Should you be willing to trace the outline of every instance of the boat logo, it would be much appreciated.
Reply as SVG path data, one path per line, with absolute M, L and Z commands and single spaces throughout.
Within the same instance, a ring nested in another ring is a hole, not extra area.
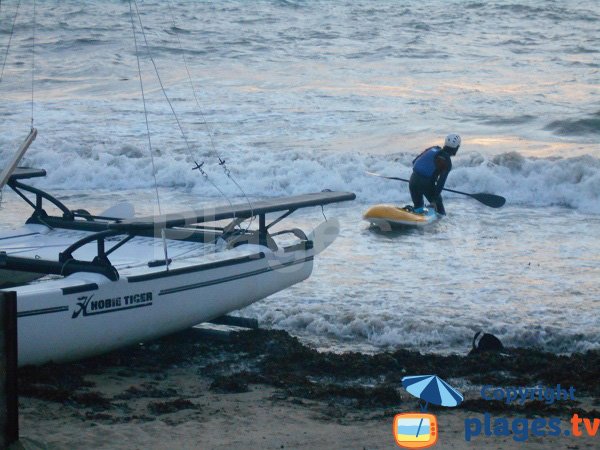
M 96 300 L 93 294 L 88 296 L 82 296 L 77 299 L 77 308 L 73 313 L 72 318 L 74 319 L 80 316 L 89 316 L 113 312 L 152 305 L 152 292 L 145 292 L 135 294 Z

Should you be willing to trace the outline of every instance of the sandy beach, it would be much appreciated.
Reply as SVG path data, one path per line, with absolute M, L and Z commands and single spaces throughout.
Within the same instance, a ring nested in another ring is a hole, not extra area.
M 439 438 L 436 448 L 446 449 L 475 448 L 557 448 L 574 449 L 597 448 L 597 437 L 529 436 L 524 440 L 515 440 L 516 434 L 486 436 L 482 433 L 465 442 L 465 420 L 483 419 L 486 412 L 495 419 L 559 417 L 565 425 L 576 412 L 580 417 L 599 418 L 600 390 L 597 383 L 599 352 L 591 352 L 564 357 L 526 349 L 509 349 L 506 354 L 456 355 L 426 355 L 402 350 L 371 355 L 356 353 L 335 354 L 314 351 L 283 331 L 252 330 L 233 333 L 228 341 L 210 339 L 194 330 L 80 362 L 24 368 L 20 372 L 20 448 L 92 449 L 397 449 L 392 431 L 394 414 L 419 411 L 418 401 L 402 388 L 400 379 L 407 374 L 437 373 L 463 392 L 465 400 L 461 406 L 453 409 L 431 406 L 428 411 L 438 416 Z M 496 386 L 577 385 L 577 399 L 547 405 L 537 400 L 518 405 L 482 400 L 480 392 L 483 384 Z

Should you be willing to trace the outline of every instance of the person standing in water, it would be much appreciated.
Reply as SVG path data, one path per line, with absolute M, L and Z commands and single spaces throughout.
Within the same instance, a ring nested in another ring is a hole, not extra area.
M 409 188 L 414 207 L 414 213 L 424 213 L 424 204 L 423 195 L 433 205 L 437 213 L 441 215 L 446 214 L 441 195 L 443 189 L 448 175 L 452 168 L 451 156 L 455 156 L 461 144 L 461 139 L 459 135 L 455 134 L 449 134 L 446 138 L 443 148 L 436 146 L 430 147 L 425 150 L 413 160 L 413 172 L 410 179 Z

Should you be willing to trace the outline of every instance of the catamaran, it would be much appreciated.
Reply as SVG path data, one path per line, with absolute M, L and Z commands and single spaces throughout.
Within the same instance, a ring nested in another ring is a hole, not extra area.
M 19 229 L 0 232 L 0 288 L 17 292 L 19 366 L 79 359 L 182 330 L 200 323 L 213 320 L 307 279 L 313 270 L 313 258 L 331 244 L 339 232 L 339 223 L 334 219 L 326 220 L 308 235 L 298 228 L 282 229 L 280 223 L 296 210 L 354 200 L 354 193 L 325 191 L 309 194 L 251 202 L 247 197 L 245 203 L 166 214 L 160 212 L 157 216 L 136 217 L 130 204 L 120 204 L 96 215 L 81 209 L 71 209 L 53 195 L 31 184 L 28 180 L 44 177 L 46 170 L 19 166 L 21 159 L 38 133 L 33 125 L 33 73 L 32 69 L 32 131 L 0 174 L 0 188 L 9 187 L 33 209 L 32 214 Z M 130 3 L 134 39 L 145 30 L 135 4 L 139 27 L 137 32 L 134 22 L 134 9 Z M 202 168 L 189 151 L 195 169 L 208 179 Z M 224 160 L 214 151 L 220 164 L 230 176 Z M 138 66 L 142 97 L 144 93 L 139 59 Z M 147 41 L 147 51 L 160 81 Z M 149 151 L 152 158 L 150 132 L 148 128 Z M 242 226 L 247 220 L 255 226 Z M 137 40 L 134 53 L 139 57 Z
M 44 169 L 16 168 L 8 180 L 8 185 L 33 208 L 32 215 L 21 228 L 0 233 L 0 284 L 4 289 L 17 291 L 18 318 L 19 365 L 38 364 L 78 359 L 175 332 L 217 318 L 291 286 L 309 277 L 313 268 L 313 258 L 333 242 L 339 231 L 339 223 L 334 219 L 326 220 L 308 235 L 297 228 L 272 231 L 272 227 L 298 209 L 352 200 L 356 195 L 346 192 L 322 192 L 256 202 L 251 205 L 245 204 L 145 217 L 110 217 L 110 211 L 95 216 L 84 210 L 72 210 L 49 193 L 25 183 L 27 179 L 46 176 Z M 258 217 L 257 229 L 239 228 L 238 223 L 252 217 Z M 46 212 L 46 202 L 59 209 L 62 215 L 51 215 Z M 210 226 L 226 220 L 230 221 L 225 226 Z

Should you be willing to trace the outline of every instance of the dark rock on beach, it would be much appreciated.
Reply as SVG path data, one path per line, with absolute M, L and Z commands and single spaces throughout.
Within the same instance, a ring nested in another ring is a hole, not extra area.
M 219 376 L 215 378 L 210 387 L 210 389 L 217 392 L 226 393 L 236 393 L 247 392 L 249 391 L 247 382 L 243 379 L 247 377 L 243 372 L 238 374 L 227 376 Z
M 199 407 L 193 403 L 189 400 L 181 398 L 170 401 L 162 402 L 153 402 L 149 403 L 148 408 L 151 413 L 158 415 L 167 414 L 186 409 L 196 409 Z
M 76 363 L 50 364 L 39 367 L 27 367 L 20 370 L 19 395 L 54 402 L 77 405 L 98 412 L 125 408 L 124 402 L 142 398 L 153 399 L 147 411 L 156 416 L 187 408 L 198 408 L 183 389 L 175 385 L 163 386 L 172 371 L 185 371 L 213 379 L 208 390 L 218 393 L 244 393 L 259 385 L 271 386 L 279 390 L 285 400 L 301 399 L 322 401 L 335 406 L 336 411 L 384 409 L 415 400 L 400 387 L 404 375 L 423 374 L 436 374 L 445 379 L 460 379 L 473 385 L 516 386 L 575 386 L 578 394 L 600 399 L 600 386 L 597 381 L 600 370 L 600 352 L 594 351 L 566 356 L 553 354 L 534 349 L 511 348 L 502 353 L 481 353 L 468 356 L 423 354 L 402 349 L 375 354 L 318 352 L 282 330 L 258 330 L 235 332 L 227 342 L 208 340 L 195 330 L 189 330 L 143 345 L 137 345 Z M 557 411 L 538 402 L 522 407 L 467 398 L 462 407 L 476 411 L 484 408 L 522 412 L 532 408 L 539 414 L 551 414 Z M 109 372 L 115 383 L 110 394 L 90 380 L 96 375 Z M 131 376 L 142 381 L 131 385 Z

